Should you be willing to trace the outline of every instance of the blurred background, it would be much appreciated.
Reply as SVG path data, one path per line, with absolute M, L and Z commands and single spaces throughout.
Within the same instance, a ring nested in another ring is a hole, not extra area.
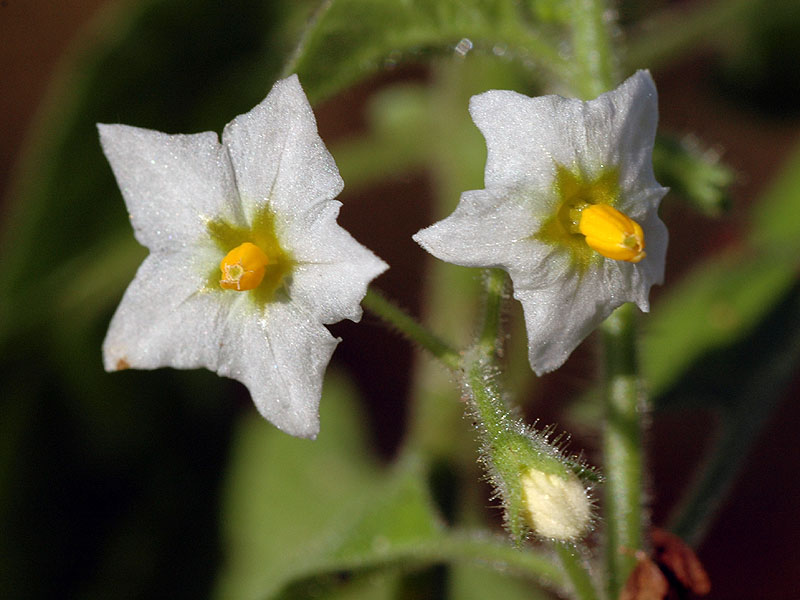
M 216 130 L 260 101 L 276 79 L 315 3 L 228 1 L 1 0 L 0 5 L 0 183 L 2 227 L 0 337 L 0 598 L 201 598 L 211 595 L 226 556 L 224 499 L 237 431 L 255 412 L 244 387 L 205 372 L 102 372 L 99 347 L 112 312 L 145 252 L 133 240 L 121 197 L 97 141 L 95 122 L 119 122 L 173 133 Z M 684 12 L 717 2 L 622 2 L 621 21 L 632 48 L 631 67 L 651 66 L 661 95 L 661 182 L 677 191 L 664 202 L 671 237 L 666 286 L 654 291 L 654 334 L 642 340 L 653 361 L 668 351 L 674 311 L 706 304 L 678 327 L 714 333 L 685 340 L 697 350 L 689 364 L 657 384 L 657 403 L 649 449 L 654 523 L 666 524 L 701 457 L 718 436 L 719 420 L 734 422 L 726 448 L 732 488 L 698 545 L 698 554 L 712 577 L 712 599 L 797 598 L 800 532 L 797 433 L 800 422 L 797 334 L 800 330 L 793 239 L 800 239 L 800 178 L 790 173 L 800 162 L 800 2 L 739 2 L 711 36 L 676 28 Z M 441 179 L 417 159 L 384 160 L 378 177 L 368 174 L 370 143 L 382 134 L 381 109 L 397 118 L 414 110 L 421 91 L 452 76 L 448 62 L 465 60 L 451 48 L 431 63 L 423 50 L 409 60 L 399 54 L 357 84 L 329 90 L 300 74 L 314 103 L 321 134 L 340 165 L 346 184 L 340 223 L 393 267 L 376 285 L 416 315 L 427 314 L 422 286 L 432 267 L 410 236 L 436 218 Z M 331 328 L 343 339 L 330 370 L 365 414 L 377 464 L 388 464 L 404 439 L 415 353 L 366 314 L 362 324 L 342 323 Z M 591 338 L 560 371 L 537 381 L 520 374 L 527 416 L 575 431 L 572 449 L 597 449 L 589 409 L 567 399 L 590 395 L 597 368 Z M 762 235 L 775 242 L 774 260 L 757 253 Z M 683 188 L 693 183 L 728 190 L 721 195 Z M 656 37 L 662 51 L 648 60 L 646 37 Z M 472 130 L 469 137 L 481 165 L 480 136 Z M 478 65 L 471 86 L 488 81 Z M 780 206 L 771 213 L 759 212 L 761 202 Z M 519 80 L 512 60 L 501 68 Z M 520 319 L 515 305 L 508 322 Z

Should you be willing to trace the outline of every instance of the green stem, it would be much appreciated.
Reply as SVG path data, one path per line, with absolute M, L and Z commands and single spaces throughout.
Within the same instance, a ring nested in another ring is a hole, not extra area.
M 588 571 L 586 562 L 580 553 L 578 549 L 571 545 L 563 543 L 555 543 L 554 546 L 561 563 L 562 567 L 570 582 L 574 593 L 574 597 L 580 600 L 598 600 L 598 595 Z
M 485 312 L 483 327 L 479 337 L 478 343 L 484 355 L 490 358 L 496 356 L 500 339 L 501 319 L 503 296 L 507 278 L 505 272 L 499 269 L 491 269 L 486 272 L 486 289 Z
M 607 2 L 603 0 L 572 0 L 572 43 L 575 62 L 583 67 L 577 79 L 573 78 L 572 83 L 576 91 L 585 99 L 591 99 L 612 88 L 617 80 L 616 65 L 607 17 L 609 9 Z
M 604 510 L 606 523 L 606 554 L 609 598 L 617 598 L 635 564 L 634 551 L 643 548 L 643 501 L 642 414 L 646 401 L 640 385 L 636 360 L 634 311 L 633 304 L 626 304 L 617 309 L 602 326 L 605 351 L 605 400 L 606 422 L 603 441 L 606 477 Z M 584 81 L 575 89 L 585 97 L 594 97 L 612 88 L 618 79 L 610 29 L 613 25 L 606 17 L 609 13 L 607 2 L 603 0 L 573 0 L 573 49 L 576 61 L 584 67 Z
M 395 328 L 408 339 L 418 344 L 451 369 L 460 368 L 461 360 L 459 353 L 446 343 L 374 289 L 370 287 L 362 302 L 365 308 Z
M 643 534 L 642 487 L 643 481 L 642 436 L 640 420 L 644 413 L 645 399 L 638 379 L 636 362 L 634 308 L 632 304 L 625 304 L 614 312 L 601 327 L 605 349 L 606 386 L 605 390 L 606 420 L 604 443 L 606 482 L 605 487 L 605 505 L 608 581 L 610 597 L 617 598 L 635 564 L 634 551 L 643 548 Z
M 506 280 L 505 272 L 494 268 L 485 274 L 486 296 L 483 327 L 473 352 L 465 352 L 466 385 L 470 388 L 474 414 L 480 423 L 480 428 L 485 439 L 484 450 L 492 455 L 491 459 L 499 473 L 513 477 L 515 473 L 508 473 L 503 463 L 494 454 L 499 447 L 507 448 L 515 418 L 504 402 L 502 390 L 495 375 L 495 364 L 500 338 L 502 303 Z M 577 549 L 572 545 L 555 542 L 554 547 L 559 557 L 564 572 L 577 598 L 581 600 L 597 600 L 598 596 L 589 572 Z M 513 515 L 508 518 L 512 535 L 521 539 L 523 531 L 516 531 L 515 520 Z M 512 494 L 512 486 L 505 485 L 506 494 Z M 506 498 L 507 510 L 512 510 L 509 504 L 514 505 Z
M 473 351 L 465 354 L 465 370 L 467 374 L 467 384 L 471 389 L 480 420 L 489 440 L 502 436 L 510 416 L 509 412 L 502 399 L 502 394 L 497 383 L 495 375 L 501 322 L 502 296 L 506 278 L 505 272 L 498 269 L 487 270 L 485 277 L 485 285 L 486 295 L 482 330 Z

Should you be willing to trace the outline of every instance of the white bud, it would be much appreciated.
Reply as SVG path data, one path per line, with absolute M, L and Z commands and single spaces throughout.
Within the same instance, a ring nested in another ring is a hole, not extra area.
M 565 477 L 559 474 L 547 473 L 531 468 L 521 479 L 524 500 L 530 525 L 539 536 L 563 540 L 575 539 L 585 532 L 591 520 L 591 502 L 582 483 L 576 475 L 570 473 Z

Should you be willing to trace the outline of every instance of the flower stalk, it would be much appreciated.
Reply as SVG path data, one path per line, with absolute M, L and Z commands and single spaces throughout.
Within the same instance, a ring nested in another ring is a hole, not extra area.
M 574 597 L 580 600 L 598 600 L 599 596 L 590 575 L 585 561 L 578 548 L 570 544 L 558 542 L 553 545 L 560 561 L 563 570 L 571 586 Z
M 499 269 L 492 269 L 485 272 L 486 284 L 485 313 L 483 326 L 478 343 L 483 354 L 489 358 L 493 358 L 497 355 L 501 329 L 502 305 L 507 278 L 505 272 Z
M 638 374 L 636 351 L 635 312 L 632 303 L 627 303 L 616 309 L 601 326 L 605 354 L 604 361 L 605 372 L 604 393 L 606 420 L 603 443 L 606 480 L 604 489 L 605 503 L 607 584 L 610 599 L 618 597 L 636 563 L 635 551 L 643 547 L 643 483 L 642 418 L 645 413 L 646 401 Z M 590 97 L 612 88 L 618 80 L 610 30 L 609 7 L 605 0 L 574 0 L 573 45 L 576 61 L 584 66 L 585 82 L 576 91 Z
M 364 307 L 390 325 L 408 339 L 428 351 L 446 366 L 452 369 L 458 369 L 461 364 L 461 358 L 458 352 L 428 329 L 390 301 L 377 290 L 370 288 L 362 302 Z
M 558 544 L 575 541 L 585 534 L 591 521 L 591 504 L 580 475 L 590 473 L 579 462 L 563 453 L 557 440 L 550 442 L 551 431 L 538 432 L 525 425 L 507 405 L 497 375 L 496 358 L 499 340 L 504 276 L 501 270 L 487 271 L 484 326 L 476 344 L 464 357 L 464 395 L 480 436 L 483 463 L 504 507 L 506 527 L 514 540 L 520 544 L 532 530 L 540 538 L 548 538 Z M 576 589 L 584 587 L 589 574 L 569 572 L 581 569 L 580 565 L 572 564 L 566 571 Z
M 606 423 L 603 446 L 606 478 L 605 487 L 605 509 L 609 597 L 617 598 L 636 562 L 634 552 L 643 546 L 643 521 L 642 500 L 643 470 L 641 421 L 645 400 L 638 376 L 635 346 L 635 314 L 632 304 L 626 304 L 615 311 L 606 321 L 601 328 L 605 352 L 605 397 Z
M 609 6 L 605 0 L 573 0 L 570 13 L 572 17 L 572 43 L 575 62 L 583 67 L 582 76 L 575 80 L 576 91 L 585 99 L 593 98 L 613 88 L 618 80 L 612 42 L 609 32 Z

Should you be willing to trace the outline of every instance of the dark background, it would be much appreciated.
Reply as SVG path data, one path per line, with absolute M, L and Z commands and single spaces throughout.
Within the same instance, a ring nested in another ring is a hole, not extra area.
M 682 228 L 672 231 L 667 283 L 678 280 L 694 257 L 736 243 L 746 225 L 745 209 L 779 170 L 786 155 L 800 140 L 798 53 L 791 54 L 791 43 L 777 44 L 776 57 L 753 72 L 732 70 L 715 52 L 702 50 L 654 74 L 659 88 L 662 127 L 678 133 L 691 132 L 723 152 L 725 160 L 741 175 L 733 189 L 734 209 L 731 217 L 720 223 L 687 210 L 679 216 Z M 800 454 L 797 450 L 800 380 L 795 379 L 780 407 L 770 421 L 735 488 L 698 551 L 713 580 L 712 599 L 772 598 L 789 600 L 800 597 L 797 570 L 800 565 L 798 500 L 800 496 Z M 41 551 L 39 569 L 62 583 L 65 594 L 82 587 L 76 578 L 95 577 L 97 545 L 114 519 L 141 519 L 152 526 L 175 528 L 165 538 L 178 550 L 190 538 L 208 549 L 200 559 L 175 566 L 186 573 L 171 573 L 173 581 L 196 581 L 195 588 L 159 589 L 166 595 L 197 598 L 208 588 L 217 559 L 216 532 L 196 531 L 166 515 L 158 515 L 163 498 L 139 501 L 139 515 L 121 510 L 130 495 L 138 494 L 134 479 L 115 478 L 115 460 L 134 460 L 124 453 L 103 457 L 108 469 L 75 471 L 81 457 L 69 448 L 77 433 L 61 428 L 63 406 L 37 418 L 36 432 L 50 432 L 62 450 L 46 454 L 35 440 L 30 441 L 33 457 L 3 456 L 2 461 L 20 462 L 48 470 L 50 483 L 41 487 L 38 527 L 62 541 L 47 549 L 34 539 L 26 549 L 24 532 L 14 531 L 30 557 Z M 0 4 L 0 190 L 3 211 L 8 210 L 8 194 L 19 156 L 56 69 L 82 28 L 104 3 L 99 0 L 3 0 Z M 380 406 L 371 405 L 370 412 L 381 452 L 388 457 L 401 439 L 403 418 L 402 399 L 408 384 L 401 378 L 411 354 L 369 319 L 361 329 L 344 325 L 339 333 L 354 341 L 340 348 L 336 359 L 354 373 L 367 399 L 384 398 Z M 656 417 L 650 447 L 654 522 L 663 522 L 701 451 L 712 417 L 698 413 L 693 419 L 667 413 Z M 226 457 L 225 432 L 235 411 L 250 410 L 246 396 L 240 390 L 241 402 L 235 407 L 209 408 L 196 415 L 199 432 L 209 420 L 215 423 L 214 439 L 191 439 L 190 425 L 179 430 L 186 447 L 198 449 L 196 479 L 201 471 L 222 470 Z M 351 106 L 382 81 L 360 87 L 351 97 L 327 102 L 317 111 L 323 138 L 328 142 L 361 125 Z M 408 197 L 410 189 L 417 200 L 392 219 L 406 219 L 403 227 L 413 231 L 426 222 L 424 175 L 383 190 L 390 199 Z M 410 261 L 394 253 L 380 233 L 367 230 L 345 210 L 341 220 L 355 235 L 393 264 Z M 545 388 L 581 389 L 581 361 L 591 361 L 590 352 L 579 352 L 559 374 L 546 378 Z M 213 522 L 217 490 L 210 490 L 208 497 L 187 508 L 194 518 Z M 406 306 L 417 307 L 417 300 L 398 277 L 380 283 Z M 31 583 L 32 572 L 22 569 L 24 597 L 40 597 L 53 591 L 50 585 Z M 180 418 L 181 406 L 164 406 L 150 418 L 167 423 Z M 177 493 L 168 468 L 151 472 L 153 478 L 163 477 L 163 494 Z M 143 459 L 131 467 L 135 473 L 146 473 L 153 463 Z M 89 596 L 115 597 L 114 592 L 97 586 Z M 15 572 L 13 555 L 7 554 L 2 573 Z M 13 493 L 0 504 L 0 510 L 14 510 Z M 395 76 L 422 77 L 425 73 L 412 69 Z M 378 393 L 388 380 L 393 394 Z M 100 580 L 113 581 L 113 573 L 99 573 Z M 53 454 L 60 454 L 63 464 L 53 463 Z M 800 25 L 794 22 L 796 38 L 800 40 Z M 104 452 L 99 446 L 86 452 Z M 60 553 L 54 562 L 50 552 Z

